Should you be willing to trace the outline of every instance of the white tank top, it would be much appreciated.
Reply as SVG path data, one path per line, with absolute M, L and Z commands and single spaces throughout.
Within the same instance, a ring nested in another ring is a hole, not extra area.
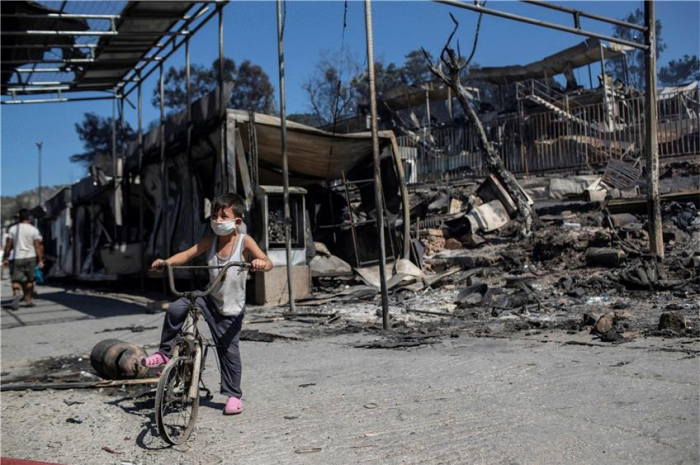
M 220 314 L 227 316 L 238 316 L 241 312 L 245 310 L 245 302 L 247 270 L 233 266 L 228 269 L 225 279 L 216 287 L 210 295 L 211 299 L 216 306 Z M 218 237 L 213 235 L 210 248 L 208 254 L 207 262 L 209 266 L 223 266 L 232 261 L 243 261 L 242 253 L 245 234 L 239 234 L 238 241 L 228 257 L 224 258 L 218 257 L 217 250 Z M 221 269 L 209 269 L 210 284 L 213 282 Z

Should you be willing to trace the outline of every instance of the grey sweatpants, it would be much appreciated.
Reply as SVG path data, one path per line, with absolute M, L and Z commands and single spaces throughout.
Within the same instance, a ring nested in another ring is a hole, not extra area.
M 200 307 L 202 314 L 210 329 L 218 357 L 221 373 L 221 394 L 241 398 L 242 394 L 241 387 L 241 377 L 242 367 L 239 346 L 240 334 L 244 312 L 235 317 L 222 315 L 205 298 L 198 298 L 195 303 Z M 173 344 L 186 319 L 188 300 L 182 298 L 169 305 L 164 321 L 159 351 L 169 356 L 172 352 Z

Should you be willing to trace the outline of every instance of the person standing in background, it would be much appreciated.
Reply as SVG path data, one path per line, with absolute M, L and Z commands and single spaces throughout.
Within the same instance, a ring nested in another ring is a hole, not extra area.
M 33 296 L 35 267 L 44 268 L 42 237 L 38 229 L 31 224 L 32 215 L 26 208 L 19 211 L 19 222 L 15 225 L 11 226 L 9 230 L 9 236 L 6 240 L 3 258 L 3 266 L 9 266 L 12 284 L 13 294 L 12 308 L 17 310 L 21 299 L 20 290 L 24 291 L 26 307 L 34 307 Z M 12 262 L 10 266 L 10 252 L 13 252 Z

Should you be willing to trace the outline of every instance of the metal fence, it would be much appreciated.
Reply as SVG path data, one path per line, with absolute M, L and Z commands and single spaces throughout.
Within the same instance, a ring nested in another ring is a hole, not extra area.
M 523 174 L 603 168 L 613 158 L 638 163 L 644 152 L 645 131 L 644 120 L 644 97 L 616 101 L 611 106 L 601 103 L 571 108 L 569 112 L 550 110 L 529 114 L 522 117 L 514 115 L 498 119 L 484 126 L 490 140 L 511 172 Z M 487 170 L 482 164 L 482 157 L 478 150 L 476 130 L 462 126 L 419 131 L 412 136 L 400 136 L 398 141 L 405 164 L 409 183 L 433 182 L 485 176 Z M 681 92 L 658 101 L 658 131 L 659 154 L 660 158 L 685 157 L 700 154 L 700 123 L 697 90 Z

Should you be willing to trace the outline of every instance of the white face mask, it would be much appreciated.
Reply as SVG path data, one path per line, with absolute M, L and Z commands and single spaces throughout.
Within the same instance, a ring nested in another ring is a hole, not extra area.
M 226 236 L 231 234 L 235 232 L 237 228 L 236 221 L 234 220 L 227 221 L 221 222 L 216 222 L 212 219 L 210 222 L 211 227 L 214 233 L 219 236 Z

